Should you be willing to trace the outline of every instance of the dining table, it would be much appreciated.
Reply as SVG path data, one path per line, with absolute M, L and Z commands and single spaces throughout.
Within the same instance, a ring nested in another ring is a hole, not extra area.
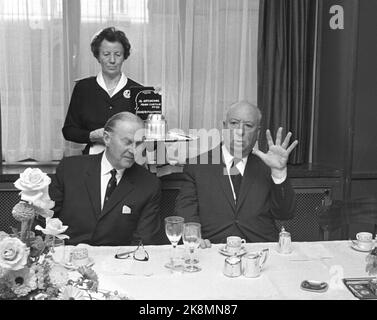
M 116 259 L 115 255 L 136 248 L 129 246 L 93 246 L 82 244 L 77 245 L 87 248 L 92 264 L 92 269 L 98 274 L 99 289 L 114 290 L 136 300 L 291 300 L 347 300 L 357 299 L 348 289 L 343 282 L 343 278 L 364 278 L 369 276 L 366 270 L 366 258 L 369 252 L 362 252 L 354 249 L 351 241 L 321 241 L 317 242 L 292 242 L 292 252 L 287 254 L 281 254 L 278 249 L 278 243 L 244 243 L 244 249 L 246 253 L 257 252 L 268 248 L 268 256 L 259 276 L 253 278 L 242 275 L 235 277 L 224 276 L 224 267 L 226 256 L 221 252 L 225 244 L 212 244 L 210 248 L 196 249 L 194 255 L 198 260 L 197 264 L 202 269 L 198 272 L 187 272 L 182 269 L 175 270 L 165 267 L 172 254 L 172 245 L 149 245 L 144 247 L 149 256 L 148 261 L 140 261 L 135 259 L 131 253 L 127 259 Z M 305 280 L 319 281 L 328 283 L 327 291 L 322 292 L 315 292 L 303 290 L 300 284 Z M 182 244 L 176 248 L 176 256 L 180 256 L 184 259 L 188 258 L 188 252 Z M 66 250 L 72 250 L 75 246 L 67 246 Z

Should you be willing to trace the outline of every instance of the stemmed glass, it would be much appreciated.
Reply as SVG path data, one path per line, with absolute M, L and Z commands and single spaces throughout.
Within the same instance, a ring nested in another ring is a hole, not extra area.
M 183 217 L 175 216 L 165 217 L 165 232 L 167 236 L 173 247 L 172 252 L 170 259 L 170 262 L 169 262 L 164 266 L 171 269 L 177 269 L 178 267 L 182 267 L 182 264 L 181 266 L 176 264 L 176 247 L 182 236 L 184 222 L 184 218 Z
M 201 225 L 198 223 L 191 222 L 189 223 L 185 223 L 183 227 L 183 241 L 186 246 L 188 246 L 190 253 L 190 257 L 189 264 L 185 267 L 185 271 L 190 272 L 197 272 L 201 270 L 200 266 L 195 266 L 193 258 L 194 250 L 199 247 L 200 242 L 201 238 Z

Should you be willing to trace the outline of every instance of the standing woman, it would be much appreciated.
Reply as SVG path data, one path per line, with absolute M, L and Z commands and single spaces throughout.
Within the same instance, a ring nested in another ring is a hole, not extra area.
M 140 84 L 126 77 L 122 70 L 123 63 L 129 56 L 131 47 L 125 33 L 113 27 L 109 27 L 99 32 L 93 39 L 91 43 L 91 50 L 94 56 L 101 65 L 101 70 L 98 75 L 80 80 L 76 84 L 73 91 L 69 107 L 62 132 L 65 139 L 74 142 L 87 144 L 82 154 L 101 152 L 104 148 L 103 133 L 105 123 L 114 114 L 124 111 L 135 113 L 134 107 L 131 103 L 130 94 L 130 88 L 136 86 L 141 86 Z

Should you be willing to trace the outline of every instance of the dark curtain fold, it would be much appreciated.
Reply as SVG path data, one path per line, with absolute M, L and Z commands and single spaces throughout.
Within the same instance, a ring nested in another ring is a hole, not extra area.
M 291 154 L 289 160 L 289 164 L 299 164 L 308 162 L 310 143 L 312 100 L 313 96 L 313 70 L 315 43 L 315 22 L 316 0 L 260 0 L 259 11 L 258 52 L 258 104 L 263 114 L 261 135 L 260 139 L 262 148 L 266 148 L 265 129 L 270 128 L 274 138 L 277 129 L 282 126 L 286 134 L 289 130 L 293 133 L 291 141 L 298 138 L 299 144 Z

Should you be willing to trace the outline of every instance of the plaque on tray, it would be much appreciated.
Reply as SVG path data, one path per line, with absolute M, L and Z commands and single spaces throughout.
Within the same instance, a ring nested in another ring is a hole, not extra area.
M 152 87 L 131 87 L 131 100 L 134 106 L 135 114 L 139 116 L 142 120 L 146 120 L 150 114 L 162 114 L 162 96 L 159 89 Z

